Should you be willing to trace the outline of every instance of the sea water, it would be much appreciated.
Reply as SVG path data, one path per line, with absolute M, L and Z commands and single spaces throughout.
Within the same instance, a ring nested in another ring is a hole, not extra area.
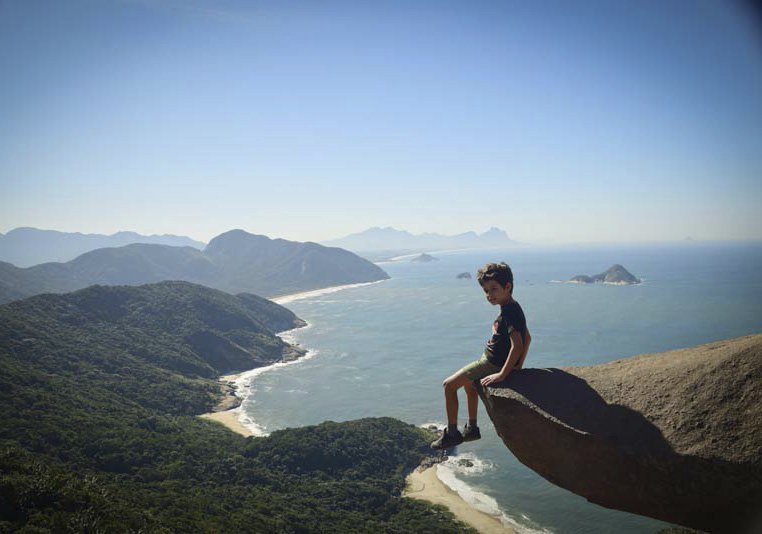
M 287 334 L 289 340 L 311 350 L 309 359 L 258 373 L 249 382 L 243 412 L 258 432 L 373 416 L 390 416 L 418 425 L 445 422 L 442 379 L 480 356 L 499 308 L 489 305 L 475 278 L 475 271 L 488 261 L 507 261 L 513 268 L 515 279 L 514 298 L 522 305 L 533 340 L 525 367 L 551 367 L 596 364 L 643 353 L 665 351 L 762 331 L 762 244 L 708 244 L 688 243 L 675 245 L 588 246 L 433 253 L 440 261 L 419 264 L 404 260 L 380 264 L 392 278 L 384 282 L 289 302 L 285 305 L 310 325 Z M 503 517 L 504 521 L 525 532 L 656 532 L 667 524 L 632 514 L 605 509 L 550 483 L 517 461 L 495 433 L 484 409 L 480 405 L 481 440 L 459 446 L 457 456 L 439 467 L 439 476 L 475 507 Z M 597 274 L 618 262 L 644 282 L 630 286 L 560 284 L 576 274 Z M 466 412 L 465 396 L 461 393 L 461 426 Z M 473 280 L 455 278 L 460 272 L 471 272 Z

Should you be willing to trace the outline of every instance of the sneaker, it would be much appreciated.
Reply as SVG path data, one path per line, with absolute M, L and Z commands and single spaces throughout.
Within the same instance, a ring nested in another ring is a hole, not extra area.
M 446 428 L 442 430 L 442 434 L 439 439 L 436 440 L 431 443 L 431 447 L 435 449 L 448 449 L 456 446 L 462 443 L 464 440 L 463 436 L 459 430 L 455 430 L 455 433 L 453 434 L 448 433 Z
M 463 434 L 463 441 L 465 442 L 474 441 L 480 439 L 481 437 L 480 431 L 478 426 L 471 426 L 466 424 L 464 428 Z

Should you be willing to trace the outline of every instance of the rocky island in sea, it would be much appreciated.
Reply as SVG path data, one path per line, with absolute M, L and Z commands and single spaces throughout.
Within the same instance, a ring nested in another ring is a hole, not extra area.
M 435 261 L 439 261 L 439 259 L 435 257 L 425 253 L 421 253 L 421 254 L 411 259 L 410 261 L 413 262 L 427 263 Z
M 456 277 L 458 279 L 472 279 L 472 277 L 470 273 L 468 272 L 461 272 L 463 273 L 459 273 Z
M 568 280 L 569 283 L 574 283 L 589 284 L 598 282 L 602 282 L 606 284 L 619 285 L 629 285 L 641 283 L 641 280 L 630 273 L 626 268 L 619 264 L 615 264 L 604 272 L 592 276 L 584 275 L 577 275 Z

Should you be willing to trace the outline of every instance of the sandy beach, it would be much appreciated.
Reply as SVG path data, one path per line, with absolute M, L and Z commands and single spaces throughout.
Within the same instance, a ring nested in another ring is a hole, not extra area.
M 199 416 L 199 417 L 218 422 L 229 428 L 231 430 L 244 436 L 253 436 L 252 432 L 242 424 L 238 420 L 240 407 L 234 409 L 225 411 L 206 413 Z
M 236 380 L 240 377 L 240 373 L 218 377 L 219 382 L 223 393 L 223 397 L 215 408 L 213 412 L 202 414 L 198 417 L 218 422 L 235 432 L 245 436 L 253 436 L 252 431 L 245 426 L 239 421 L 239 417 L 241 408 L 240 403 L 235 395 L 235 389 Z
M 484 534 L 497 534 L 516 533 L 513 529 L 504 525 L 498 518 L 477 510 L 464 501 L 457 493 L 445 485 L 436 475 L 437 465 L 421 470 L 415 470 L 406 478 L 407 486 L 403 493 L 404 497 L 419 499 L 435 504 L 444 505 L 460 520 Z
M 378 280 L 378 281 L 332 286 L 320 289 L 284 295 L 270 298 L 269 300 L 281 305 L 286 304 L 293 301 L 332 293 L 346 289 L 365 286 L 379 283 L 386 280 Z

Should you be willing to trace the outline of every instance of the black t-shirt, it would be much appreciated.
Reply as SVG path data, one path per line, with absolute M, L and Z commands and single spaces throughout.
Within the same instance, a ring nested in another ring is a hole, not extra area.
M 502 306 L 500 314 L 493 323 L 493 336 L 488 340 L 485 352 L 488 360 L 492 363 L 502 368 L 512 347 L 512 342 L 510 338 L 511 331 L 516 330 L 521 334 L 522 342 L 526 344 L 526 333 L 527 329 L 525 316 L 521 307 L 518 302 L 514 301 L 510 303 Z

